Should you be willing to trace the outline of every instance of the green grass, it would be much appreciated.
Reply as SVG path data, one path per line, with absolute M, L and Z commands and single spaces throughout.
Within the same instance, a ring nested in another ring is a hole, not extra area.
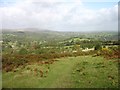
M 113 61 L 105 60 L 103 58 L 99 57 L 93 58 L 94 57 L 89 57 L 89 59 L 86 59 L 85 61 L 85 59 L 81 62 L 76 64 L 73 70 L 73 74 L 72 72 L 73 75 L 74 87 L 87 88 L 109 88 L 107 87 L 112 88 L 118 87 L 118 68 L 117 63 L 114 62 L 113 64 Z
M 25 88 L 109 88 L 117 88 L 118 86 L 118 67 L 117 62 L 113 62 L 112 60 L 107 60 L 101 57 L 83 56 L 78 56 L 80 57 L 76 57 L 62 58 L 50 65 L 42 65 L 42 66 L 37 63 L 36 64 L 28 65 L 24 68 L 21 69 L 21 68 L 16 72 L 7 72 L 9 73 L 3 72 L 3 88 Z M 45 74 L 46 77 L 40 77 L 40 73 L 39 72 L 37 76 L 35 76 L 33 71 L 36 67 L 39 70 L 44 70 L 44 74 L 47 69 L 47 67 L 50 67 L 48 74 Z M 22 71 L 22 75 L 21 73 Z
M 2 89 L 2 72 L 0 70 L 0 89 Z

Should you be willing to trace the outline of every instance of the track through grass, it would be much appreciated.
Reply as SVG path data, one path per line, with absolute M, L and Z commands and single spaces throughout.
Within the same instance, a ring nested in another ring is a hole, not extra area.
M 47 75 L 46 73 L 46 77 L 40 77 L 40 75 L 35 76 L 33 72 L 31 71 L 26 69 L 28 66 L 32 69 L 37 67 L 38 68 L 42 68 L 44 69 L 49 66 L 43 65 L 41 67 L 39 64 L 35 64 L 26 66 L 24 69 L 21 69 L 16 72 L 7 72 L 9 73 L 3 72 L 3 88 L 8 88 L 6 87 L 13 88 L 51 88 L 92 88 L 96 87 L 97 88 L 118 87 L 118 66 L 117 62 L 114 62 L 110 60 L 107 60 L 101 57 L 84 56 L 80 56 L 78 57 L 72 57 L 57 59 L 59 60 L 55 62 L 48 67 L 51 67 Z M 23 74 L 19 74 L 22 72 L 23 72 Z

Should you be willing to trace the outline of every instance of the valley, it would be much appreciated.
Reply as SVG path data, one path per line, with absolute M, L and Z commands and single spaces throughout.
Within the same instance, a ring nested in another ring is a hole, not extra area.
M 109 88 L 117 88 L 118 86 L 118 76 L 119 52 L 119 48 L 118 33 L 116 32 L 90 32 L 92 33 L 84 32 L 62 32 L 46 30 L 38 30 L 34 29 L 35 31 L 32 29 L 28 30 L 24 29 L 26 30 L 3 30 L 2 38 L 3 38 L 0 43 L 1 43 L 2 51 L 2 81 L 3 88 Z M 30 81 L 34 81 L 34 83 L 32 82 Z

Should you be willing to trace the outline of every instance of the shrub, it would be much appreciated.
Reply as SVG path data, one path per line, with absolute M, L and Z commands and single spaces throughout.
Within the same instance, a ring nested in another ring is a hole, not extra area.
M 102 48 L 102 52 L 103 54 L 107 54 L 111 52 L 111 50 L 107 48 Z
M 96 44 L 95 49 L 96 50 L 101 50 L 101 48 L 102 48 L 100 44 Z
M 114 55 L 114 51 L 108 48 L 102 48 L 101 53 L 103 55 L 108 58 L 112 57 Z
M 27 54 L 28 52 L 25 48 L 21 48 L 19 52 L 19 54 Z

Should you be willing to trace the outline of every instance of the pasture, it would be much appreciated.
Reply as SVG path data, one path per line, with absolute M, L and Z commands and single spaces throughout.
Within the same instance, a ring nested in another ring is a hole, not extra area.
M 9 72 L 4 72 L 3 70 L 2 79 L 2 87 L 5 88 L 118 88 L 118 61 L 117 63 L 115 59 L 108 60 L 104 58 L 99 56 L 95 57 L 89 56 L 80 56 L 76 57 L 69 57 L 56 59 L 52 64 L 48 64 L 36 63 L 29 64 L 23 67 L 22 66 L 13 71 Z

